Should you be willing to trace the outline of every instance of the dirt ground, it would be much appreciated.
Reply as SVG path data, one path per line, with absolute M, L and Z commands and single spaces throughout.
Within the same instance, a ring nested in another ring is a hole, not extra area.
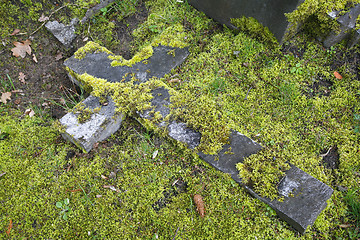
M 9 38 L 2 41 L 7 50 L 0 50 L 0 61 L 2 64 L 0 68 L 0 77 L 6 82 L 10 76 L 16 90 L 21 90 L 23 91 L 12 95 L 11 100 L 7 103 L 9 107 L 18 109 L 24 112 L 26 109 L 30 108 L 34 110 L 36 114 L 45 115 L 49 114 L 52 118 L 57 119 L 61 118 L 71 106 L 80 100 L 86 97 L 86 93 L 82 92 L 79 88 L 72 83 L 68 77 L 63 63 L 67 58 L 71 57 L 76 50 L 86 44 L 82 35 L 78 35 L 72 43 L 72 47 L 67 49 L 43 26 L 40 30 L 28 38 L 32 41 L 32 49 L 38 62 L 34 61 L 32 56 L 27 55 L 23 58 L 13 56 L 11 50 L 14 46 L 11 42 L 16 41 L 20 42 L 26 40 L 28 33 L 23 35 L 23 31 L 13 36 L 9 34 Z M 115 54 L 119 54 L 128 59 L 132 57 L 132 38 L 131 33 L 138 25 L 146 19 L 148 12 L 143 2 L 139 1 L 137 5 L 137 9 L 136 13 L 120 21 L 114 20 L 115 26 L 115 31 L 113 31 L 113 37 L 122 43 L 118 47 L 111 49 Z M 25 83 L 21 82 L 19 79 L 19 73 L 25 74 Z M 23 25 L 17 28 L 24 30 Z M 62 14 L 67 14 L 65 8 Z M 35 29 L 28 29 L 29 32 Z M 42 24 L 38 23 L 39 27 Z M 1 90 L 6 92 L 6 89 Z M 57 20 L 56 18 L 50 20 Z

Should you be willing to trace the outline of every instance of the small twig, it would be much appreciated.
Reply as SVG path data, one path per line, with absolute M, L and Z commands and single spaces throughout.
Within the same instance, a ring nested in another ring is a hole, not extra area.
M 0 178 L 1 177 L 7 173 L 5 172 L 4 172 L 0 174 Z
M 332 148 L 331 146 L 325 154 L 320 154 L 320 157 L 324 157 L 328 155 Z
M 179 227 L 178 227 L 174 236 L 172 240 L 175 240 L 176 237 L 179 229 Z
M 34 34 L 44 26 L 50 19 L 53 14 L 57 12 L 63 8 L 68 6 L 71 5 L 78 5 L 76 4 L 68 3 L 70 4 L 67 4 L 63 6 L 52 12 L 51 13 L 48 17 L 49 20 L 44 21 L 41 25 L 41 26 L 37 28 L 34 32 L 29 35 L 30 36 L 32 36 Z
M 247 100 L 248 95 L 251 89 L 252 89 L 252 85 L 247 92 L 246 96 L 245 96 L 244 100 Z

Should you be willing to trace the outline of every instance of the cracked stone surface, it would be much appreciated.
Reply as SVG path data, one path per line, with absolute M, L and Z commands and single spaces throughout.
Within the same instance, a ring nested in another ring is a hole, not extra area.
M 70 48 L 72 41 L 76 38 L 75 29 L 75 25 L 78 23 L 78 19 L 74 18 L 69 25 L 65 25 L 56 21 L 50 21 L 45 24 L 45 27 L 62 43 L 66 48 Z

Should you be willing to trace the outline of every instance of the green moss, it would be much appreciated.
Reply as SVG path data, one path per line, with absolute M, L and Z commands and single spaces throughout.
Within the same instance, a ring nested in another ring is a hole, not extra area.
M 100 44 L 90 41 L 86 43 L 86 45 L 80 48 L 74 53 L 74 57 L 78 59 L 82 59 L 83 58 L 89 53 L 104 52 L 113 55 L 113 53 L 104 47 L 103 48 Z
M 331 20 L 327 14 L 332 11 L 343 10 L 341 14 L 345 14 L 349 7 L 353 6 L 358 3 L 360 3 L 358 0 L 353 1 L 347 0 L 333 0 L 329 1 L 325 0 L 306 0 L 291 13 L 285 14 L 288 20 L 291 24 L 289 31 L 288 37 L 293 36 L 300 28 L 304 28 L 318 36 L 322 36 L 330 31 L 330 30 L 337 31 L 339 30 L 339 25 L 336 20 Z
M 109 56 L 109 59 L 113 60 L 111 64 L 111 66 L 115 67 L 116 66 L 126 66 L 131 67 L 136 63 L 145 60 L 149 58 L 153 55 L 153 50 L 152 46 L 149 46 L 145 47 L 140 51 L 136 54 L 129 60 L 124 59 L 122 56 Z
M 251 37 L 256 38 L 263 42 L 267 43 L 270 45 L 274 46 L 278 45 L 278 42 L 274 36 L 267 27 L 262 26 L 257 20 L 251 17 L 247 18 L 248 17 L 240 17 L 242 18 L 235 19 L 231 19 L 231 23 L 236 27 L 237 27 L 237 31 L 240 31 L 248 33 Z

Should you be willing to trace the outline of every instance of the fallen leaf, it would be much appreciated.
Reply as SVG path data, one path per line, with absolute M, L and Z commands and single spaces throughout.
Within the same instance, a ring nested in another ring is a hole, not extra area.
M 336 71 L 335 70 L 334 74 L 337 79 L 342 79 L 343 77 Z
M 10 233 L 10 232 L 13 226 L 13 225 L 11 218 L 8 226 L 8 230 L 6 232 L 9 237 Z
M 19 75 L 19 79 L 21 83 L 26 84 L 26 80 L 25 82 L 26 75 L 24 73 L 20 72 Z
M 55 60 L 58 61 L 63 58 L 62 53 L 63 52 L 58 52 L 56 56 L 55 55 Z
M 33 56 L 33 61 L 36 63 L 38 63 L 38 61 L 34 53 Z
M 19 105 L 21 103 L 21 99 L 17 99 L 13 102 L 17 105 Z
M 1 102 L 5 104 L 7 103 L 7 100 L 11 100 L 11 92 L 4 92 L 6 93 L 2 93 L 0 101 Z
M 20 29 L 16 29 L 12 32 L 14 33 L 9 34 L 13 36 L 14 35 L 18 34 L 20 31 Z
M 176 79 L 171 79 L 167 81 L 170 83 L 179 83 L 182 81 L 180 79 L 174 78 Z
M 41 16 L 38 20 L 40 22 L 48 21 L 49 19 L 49 17 L 45 16 L 43 12 Z
M 29 117 L 33 117 L 35 114 L 35 112 L 31 109 L 26 109 L 24 113 L 25 115 L 29 115 Z
M 194 202 L 197 208 L 197 210 L 201 218 L 202 216 L 202 219 L 205 215 L 205 208 L 203 200 L 201 195 L 197 194 L 195 194 L 194 197 Z
M 351 227 L 351 224 L 340 224 L 339 227 L 343 228 L 347 228 Z
M 14 56 L 17 57 L 21 56 L 20 57 L 24 58 L 26 55 L 27 52 L 30 56 L 31 54 L 31 49 L 30 44 L 31 46 L 31 41 L 29 40 L 25 40 L 27 41 L 22 41 L 22 43 L 18 42 L 13 42 L 13 43 L 15 46 L 15 48 L 12 48 L 11 51 L 12 51 Z
M 103 179 L 107 179 L 109 178 L 103 175 L 101 175 L 101 178 Z M 105 189 L 105 186 L 104 187 Z
M 82 40 L 85 42 L 88 41 L 88 37 L 86 37 Z

